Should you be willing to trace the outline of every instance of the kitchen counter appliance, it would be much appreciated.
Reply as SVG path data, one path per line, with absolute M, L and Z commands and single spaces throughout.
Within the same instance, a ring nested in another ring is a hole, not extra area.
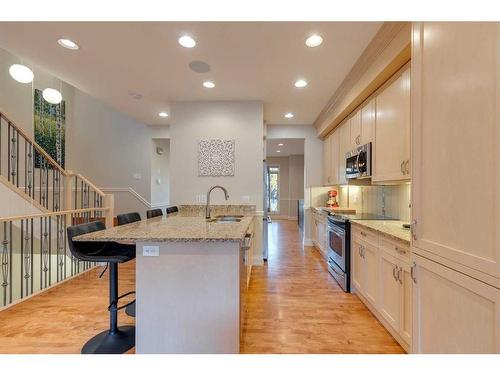
M 371 142 L 364 145 L 360 146 L 353 150 L 348 152 L 345 154 L 346 164 L 346 179 L 371 178 L 371 168 L 372 144 Z

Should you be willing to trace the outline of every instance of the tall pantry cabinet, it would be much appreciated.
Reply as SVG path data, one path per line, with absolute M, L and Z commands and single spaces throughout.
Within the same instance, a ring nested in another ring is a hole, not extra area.
M 413 317 L 413 338 L 412 351 L 419 353 L 500 353 L 500 139 L 500 52 L 500 23 L 426 23 L 414 23 L 412 36 L 412 231 L 414 236 L 412 241 Z

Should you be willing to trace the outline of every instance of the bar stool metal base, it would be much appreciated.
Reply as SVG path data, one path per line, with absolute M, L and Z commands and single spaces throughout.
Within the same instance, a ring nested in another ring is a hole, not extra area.
M 136 315 L 136 304 L 134 301 L 134 303 L 130 305 L 125 308 L 125 311 L 128 316 L 135 317 Z
M 126 352 L 135 346 L 135 326 L 119 326 L 115 334 L 111 334 L 109 330 L 104 331 L 95 336 L 84 345 L 81 351 L 82 354 L 121 354 Z

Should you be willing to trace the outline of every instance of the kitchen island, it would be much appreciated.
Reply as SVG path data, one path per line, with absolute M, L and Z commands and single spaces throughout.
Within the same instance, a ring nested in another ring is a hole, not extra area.
M 253 231 L 253 215 L 247 214 L 236 221 L 207 221 L 204 217 L 176 215 L 171 217 L 158 217 L 75 237 L 75 241 L 110 241 L 136 243 L 136 353 L 239 353 L 241 322 L 243 318 L 244 294 L 246 290 L 246 250 Z

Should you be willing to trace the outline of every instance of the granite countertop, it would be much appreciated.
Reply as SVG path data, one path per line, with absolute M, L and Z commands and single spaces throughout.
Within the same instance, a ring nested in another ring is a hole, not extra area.
M 409 228 L 403 228 L 402 224 L 404 223 L 403 221 L 391 220 L 351 220 L 352 223 L 374 230 L 393 239 L 405 242 L 408 245 L 410 245 L 411 237 L 411 233 Z
M 168 217 L 157 217 L 107 229 L 78 236 L 73 239 L 76 241 L 94 241 L 143 242 L 214 242 L 218 241 L 227 242 L 235 242 L 242 241 L 253 219 L 254 215 L 247 215 L 242 218 L 240 222 L 226 222 L 222 223 L 212 222 L 207 222 L 204 217 L 192 216 L 173 215 Z
M 336 207 L 337 208 L 325 207 L 313 207 L 313 209 L 320 213 L 327 213 L 327 214 L 332 212 L 342 214 L 355 214 L 356 212 L 356 210 L 355 209 Z

